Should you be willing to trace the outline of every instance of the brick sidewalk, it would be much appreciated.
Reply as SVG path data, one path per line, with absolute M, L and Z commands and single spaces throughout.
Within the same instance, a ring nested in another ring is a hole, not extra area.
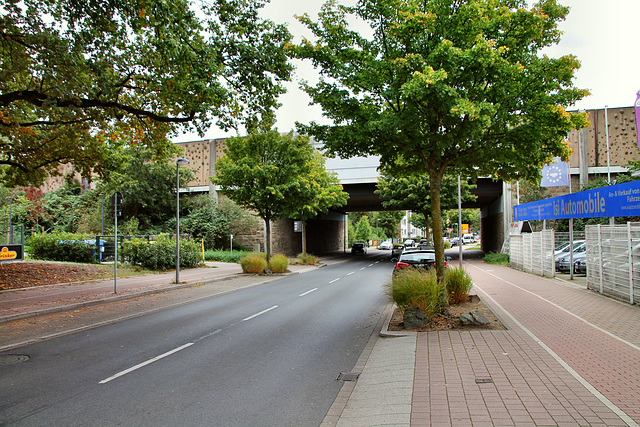
M 476 285 L 476 291 L 494 310 L 508 329 L 504 331 L 455 331 L 418 333 L 411 426 L 546 426 L 569 425 L 607 426 L 637 425 L 640 420 L 640 348 L 637 343 L 640 326 L 640 310 L 636 307 L 615 301 L 592 292 L 554 280 L 541 278 L 507 268 L 470 261 L 465 265 Z

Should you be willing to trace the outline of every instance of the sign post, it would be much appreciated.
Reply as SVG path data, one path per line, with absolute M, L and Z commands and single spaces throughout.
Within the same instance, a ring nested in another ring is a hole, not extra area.
M 115 237 L 114 250 L 114 293 L 117 293 L 117 275 L 118 253 L 118 231 L 117 233 L 118 218 L 121 214 L 122 210 L 123 196 L 121 192 L 117 192 L 113 194 L 114 214 L 114 233 Z

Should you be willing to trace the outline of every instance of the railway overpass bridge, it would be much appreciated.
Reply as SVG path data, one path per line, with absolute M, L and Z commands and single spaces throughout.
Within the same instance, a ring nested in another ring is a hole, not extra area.
M 347 228 L 347 213 L 352 212 L 375 211 L 385 210 L 380 199 L 374 192 L 379 176 L 379 157 L 371 156 L 346 159 L 334 158 L 325 159 L 327 170 L 336 172 L 341 183 L 350 196 L 347 205 L 307 221 L 307 250 L 312 253 L 323 253 L 343 250 Z M 464 202 L 463 208 L 479 208 L 481 212 L 481 231 L 483 250 L 490 251 L 501 249 L 504 237 L 508 233 L 511 216 L 511 197 L 509 187 L 500 182 L 489 179 L 481 179 L 476 183 L 477 187 L 473 192 L 477 197 L 476 202 Z M 217 198 L 216 189 L 211 185 L 209 177 L 215 174 L 215 161 L 222 156 L 225 145 L 225 138 L 178 143 L 184 150 L 184 156 L 190 160 L 189 166 L 194 172 L 196 180 L 189 183 L 187 188 L 179 190 L 191 193 L 208 193 Z M 295 255 L 301 251 L 301 234 L 295 229 L 293 220 L 280 220 L 272 225 L 272 251 Z M 264 249 L 264 233 L 258 232 L 239 241 L 243 246 Z

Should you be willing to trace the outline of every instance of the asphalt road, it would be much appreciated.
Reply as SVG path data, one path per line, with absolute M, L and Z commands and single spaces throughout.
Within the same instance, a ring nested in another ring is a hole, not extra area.
M 340 372 L 350 372 L 368 340 L 387 302 L 383 286 L 390 278 L 392 264 L 372 254 L 367 257 L 349 257 L 346 261 L 303 274 L 290 276 L 262 285 L 11 350 L 29 356 L 29 361 L 0 367 L 0 425 L 131 426 L 167 425 L 266 426 L 311 426 L 320 424 L 342 385 L 336 378 Z

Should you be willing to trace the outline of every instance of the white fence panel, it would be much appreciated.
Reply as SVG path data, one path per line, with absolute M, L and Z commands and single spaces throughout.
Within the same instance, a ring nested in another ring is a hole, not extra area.
M 586 226 L 587 251 L 587 288 L 625 300 L 633 304 L 640 302 L 640 223 L 629 223 L 625 225 L 615 225 L 611 226 L 601 225 Z
M 542 276 L 547 276 L 552 277 L 555 275 L 554 252 L 555 247 L 553 230 L 545 230 L 545 231 L 533 233 L 526 233 L 510 236 L 509 248 L 510 264 L 511 267 Z

